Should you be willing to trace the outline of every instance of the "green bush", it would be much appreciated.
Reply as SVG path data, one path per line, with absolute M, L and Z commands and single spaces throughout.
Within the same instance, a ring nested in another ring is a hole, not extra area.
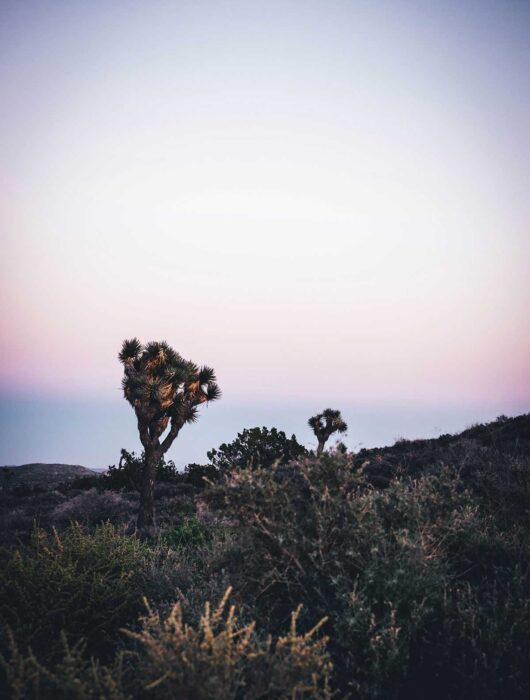
M 196 548 L 210 543 L 212 539 L 212 529 L 195 518 L 188 518 L 184 523 L 165 532 L 162 538 L 163 543 L 168 546 L 176 549 L 189 548 Z
M 206 487 L 208 482 L 217 481 L 220 477 L 220 470 L 215 466 L 211 464 L 203 464 L 191 463 L 186 466 L 183 477 L 186 483 L 202 490 Z
M 265 427 L 261 428 L 256 427 L 251 429 L 245 429 L 230 443 L 222 443 L 218 449 L 210 450 L 207 455 L 213 466 L 221 473 L 226 473 L 232 470 L 259 467 L 264 468 L 269 467 L 276 463 L 284 463 L 301 458 L 307 455 L 307 449 L 297 442 L 295 434 L 288 438 L 285 433 L 274 428 L 269 429 Z
M 26 653 L 21 651 L 12 633 L 7 631 L 7 649 L 4 654 L 0 653 L 0 668 L 3 672 L 5 693 L 14 700 L 24 700 L 29 699 L 40 700 L 60 698 L 66 700 L 128 700 L 131 696 L 123 690 L 124 680 L 124 654 L 118 653 L 113 661 L 107 665 L 87 656 L 85 643 L 82 639 L 70 647 L 64 634 L 61 635 L 62 651 L 61 659 L 54 663 L 46 665 L 40 662 L 31 650 Z
M 124 535 L 108 523 L 98 527 L 92 536 L 87 534 L 75 523 L 63 535 L 36 530 L 30 545 L 14 551 L 0 572 L 0 619 L 14 630 L 19 644 L 25 649 L 29 644 L 35 652 L 53 658 L 61 649 L 60 634 L 63 630 L 68 643 L 85 637 L 89 651 L 103 655 L 112 648 L 119 629 L 134 620 L 140 609 L 151 571 L 152 555 L 148 548 L 133 537 Z
M 100 488 L 113 490 L 140 491 L 142 482 L 145 462 L 145 454 L 143 451 L 140 456 L 136 456 L 135 453 L 122 449 L 120 459 L 118 465 L 113 465 L 109 466 L 108 471 L 103 473 L 99 478 L 98 484 Z M 158 483 L 163 482 L 177 483 L 183 478 L 172 461 L 167 462 L 162 455 L 157 465 L 156 472 L 156 479 Z

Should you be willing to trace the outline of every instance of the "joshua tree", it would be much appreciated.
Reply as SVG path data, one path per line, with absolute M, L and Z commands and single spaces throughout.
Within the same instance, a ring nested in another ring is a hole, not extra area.
M 219 399 L 220 393 L 213 368 L 199 367 L 191 361 L 185 360 L 165 342 L 151 342 L 143 347 L 137 337 L 123 342 L 119 358 L 125 368 L 122 383 L 125 398 L 135 410 L 140 438 L 145 451 L 145 460 L 140 497 L 138 528 L 143 534 L 150 534 L 154 526 L 154 489 L 158 462 L 171 446 L 184 424 L 197 421 L 199 404 Z M 163 436 L 168 426 L 170 430 Z
M 336 432 L 344 434 L 347 430 L 347 424 L 342 418 L 340 411 L 327 408 L 322 413 L 314 416 L 308 420 L 308 424 L 312 429 L 318 441 L 317 455 L 320 455 L 323 451 L 325 444 L 331 435 Z

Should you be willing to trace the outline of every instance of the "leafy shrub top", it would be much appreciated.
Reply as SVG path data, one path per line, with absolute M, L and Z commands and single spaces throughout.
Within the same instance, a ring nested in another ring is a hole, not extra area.
M 136 456 L 135 453 L 122 449 L 120 459 L 117 466 L 113 465 L 109 466 L 108 471 L 101 476 L 101 487 L 113 490 L 130 490 L 141 491 L 142 477 L 145 466 L 145 453 L 143 450 L 140 456 Z M 179 479 L 179 474 L 175 465 L 171 460 L 166 462 L 164 456 L 160 456 L 156 466 L 156 476 L 157 482 L 171 482 L 176 483 Z
M 217 449 L 213 449 L 206 454 L 214 466 L 222 472 L 226 472 L 236 469 L 242 469 L 259 467 L 268 468 L 277 463 L 287 463 L 307 455 L 307 449 L 297 442 L 295 434 L 288 439 L 284 431 L 279 431 L 275 428 L 257 427 L 250 429 L 245 429 L 238 434 L 237 438 L 230 443 L 224 443 Z

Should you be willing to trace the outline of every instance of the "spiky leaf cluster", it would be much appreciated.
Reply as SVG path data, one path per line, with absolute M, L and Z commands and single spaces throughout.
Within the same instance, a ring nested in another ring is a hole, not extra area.
M 332 434 L 336 432 L 341 433 L 345 433 L 348 427 L 346 422 L 342 418 L 340 411 L 327 408 L 323 412 L 312 417 L 308 420 L 308 424 L 312 429 L 320 444 L 326 442 Z
M 206 366 L 199 367 L 194 363 L 185 359 L 165 342 L 150 342 L 143 346 L 137 338 L 123 341 L 119 359 L 124 367 L 122 386 L 125 398 L 133 407 L 137 416 L 142 442 L 157 441 L 170 423 L 178 430 L 184 423 L 196 421 L 198 405 L 220 398 L 220 392 L 213 369 Z

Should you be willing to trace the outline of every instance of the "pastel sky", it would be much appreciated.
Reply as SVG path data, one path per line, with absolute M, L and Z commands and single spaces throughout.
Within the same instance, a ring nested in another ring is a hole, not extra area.
M 464 428 L 464 423 L 530 409 L 530 237 L 530 4 L 522 0 L 384 0 L 97 1 L 3 1 L 0 10 L 0 199 L 1 261 L 0 464 L 24 461 L 73 461 L 101 467 L 115 460 L 121 446 L 137 447 L 132 411 L 119 396 L 121 369 L 116 357 L 123 338 L 165 339 L 186 357 L 215 366 L 225 398 L 207 409 L 208 417 L 169 456 L 178 461 L 204 461 L 206 451 L 244 427 L 267 422 L 311 440 L 304 426 L 306 416 L 331 404 L 350 416 L 349 446 Z

